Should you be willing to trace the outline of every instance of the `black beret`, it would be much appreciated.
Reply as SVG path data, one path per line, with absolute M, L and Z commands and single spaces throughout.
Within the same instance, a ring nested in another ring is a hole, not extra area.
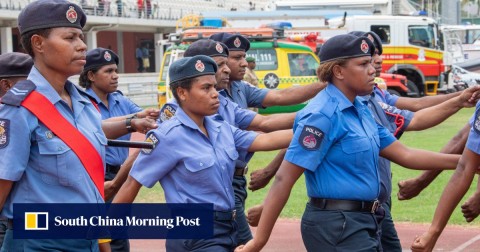
M 0 78 L 17 77 L 25 77 L 29 74 L 32 67 L 34 63 L 32 58 L 28 55 L 23 53 L 14 52 L 8 53 L 0 55 Z
M 64 0 L 37 0 L 39 1 L 34 1 L 26 6 L 20 13 L 18 17 L 18 29 L 22 35 L 33 30 L 50 28 L 61 27 L 72 27 L 82 29 L 86 22 L 86 16 L 82 9 L 77 5 L 71 2 Z
M 100 48 L 93 49 L 87 52 L 86 59 L 86 63 L 83 71 L 85 72 L 92 69 L 98 68 L 105 65 L 115 64 L 118 65 L 119 61 L 119 59 L 117 55 L 112 51 L 111 50 L 99 47 Z
M 215 75 L 217 69 L 217 65 L 215 61 L 211 58 L 207 56 L 203 55 L 199 55 L 191 57 L 185 57 L 173 62 L 169 69 L 170 83 L 190 78 L 206 75 Z
M 383 50 L 382 42 L 380 38 L 375 32 L 371 31 L 367 32 L 357 31 L 353 31 L 348 34 L 352 34 L 358 37 L 366 37 L 370 39 L 374 44 L 375 48 L 378 49 L 378 54 L 382 56 Z
M 343 59 L 359 57 L 366 56 L 373 56 L 374 50 L 375 48 L 373 42 L 369 39 L 365 37 L 358 37 L 354 35 L 350 34 L 344 34 L 335 36 L 327 40 L 321 48 L 319 55 L 321 64 L 337 59 Z
M 210 36 L 210 39 L 224 43 L 227 46 L 230 51 L 248 51 L 250 47 L 250 43 L 248 39 L 241 35 L 222 32 L 223 33 L 218 33 Z
M 209 39 L 202 39 L 192 43 L 185 52 L 184 55 L 186 57 L 190 57 L 198 55 L 205 55 L 210 57 L 221 56 L 228 57 L 229 51 L 226 45 L 223 43 Z

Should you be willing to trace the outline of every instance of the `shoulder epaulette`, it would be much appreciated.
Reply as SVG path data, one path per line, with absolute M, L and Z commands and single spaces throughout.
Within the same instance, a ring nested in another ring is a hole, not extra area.
M 14 86 L 2 97 L 1 102 L 4 104 L 15 106 L 20 106 L 23 101 L 30 93 L 36 89 L 36 86 L 32 81 L 28 80 L 24 80 L 16 83 L 16 85 Z
M 82 89 L 76 85 L 74 85 L 74 86 L 80 94 L 81 95 L 86 97 L 90 100 L 96 101 L 96 100 L 93 96 Z
M 119 90 L 117 90 L 113 93 L 115 93 L 115 92 L 120 94 L 120 95 L 124 96 L 123 92 Z
M 212 118 L 217 121 L 224 121 L 224 119 L 221 115 L 217 114 L 215 115 L 213 115 Z

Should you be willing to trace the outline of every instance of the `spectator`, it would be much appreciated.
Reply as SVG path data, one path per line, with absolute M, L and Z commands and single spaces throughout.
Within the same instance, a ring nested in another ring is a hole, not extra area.
M 143 58 L 142 47 L 141 49 L 140 45 L 137 45 L 136 52 L 135 51 L 135 56 L 137 60 L 138 65 L 137 70 L 138 72 L 142 72 L 144 71 Z
M 103 8 L 104 8 L 103 16 L 108 16 L 112 15 L 110 13 L 110 6 L 111 0 L 102 0 L 102 2 L 104 6 Z
M 122 0 L 116 0 L 117 8 L 117 13 L 119 17 L 122 17 L 123 15 L 123 4 Z
M 142 53 L 143 67 L 145 72 L 148 72 L 150 67 L 150 61 L 149 56 L 150 58 L 149 52 L 149 48 L 148 44 L 145 44 L 142 49 Z
M 144 8 L 144 1 L 142 0 L 137 0 L 138 17 L 139 18 L 143 17 L 142 16 L 142 15 Z
M 151 0 L 145 0 L 146 16 L 147 19 L 151 18 L 152 11 Z

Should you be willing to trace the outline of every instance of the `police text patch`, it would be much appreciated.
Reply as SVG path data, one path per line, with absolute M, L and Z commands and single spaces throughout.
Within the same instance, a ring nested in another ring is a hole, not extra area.
M 9 142 L 10 126 L 10 120 L 6 119 L 0 119 L 0 148 L 4 148 L 4 147 L 8 146 Z
M 175 115 L 176 111 L 176 109 L 172 106 L 170 104 L 166 104 L 161 108 L 160 113 L 159 119 L 161 123 L 162 123 L 170 119 Z
M 318 149 L 324 137 L 324 133 L 319 129 L 315 127 L 307 125 L 305 125 L 300 135 L 299 139 L 299 143 L 304 149 L 309 150 L 314 150 Z
M 142 149 L 142 153 L 147 154 L 149 154 L 156 148 L 158 141 L 157 137 L 153 134 L 155 133 L 149 133 L 149 134 L 146 139 L 145 142 L 154 144 L 152 149 Z

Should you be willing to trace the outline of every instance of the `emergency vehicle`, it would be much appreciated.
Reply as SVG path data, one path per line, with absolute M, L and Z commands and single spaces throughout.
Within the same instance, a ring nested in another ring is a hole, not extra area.
M 275 30 L 270 28 L 218 28 L 214 29 L 198 28 L 194 28 L 185 30 L 178 34 L 172 34 L 169 40 L 172 41 L 172 45 L 164 55 L 160 71 L 159 82 L 159 92 L 166 95 L 160 97 L 160 104 L 171 99 L 171 95 L 168 91 L 168 70 L 170 63 L 179 58 L 183 57 L 183 53 L 188 47 L 189 43 L 193 42 L 199 39 L 207 38 L 216 33 L 223 32 L 242 34 L 250 40 L 250 48 L 246 55 L 256 59 L 256 68 L 255 72 L 259 80 L 259 88 L 281 89 L 299 85 L 306 85 L 318 81 L 316 74 L 316 70 L 319 65 L 319 60 L 315 53 L 307 46 L 296 43 L 279 40 L 279 37 Z M 305 104 L 290 106 L 276 106 L 265 109 L 260 109 L 260 113 L 266 114 L 270 113 L 287 112 L 297 111 L 305 106 Z
M 340 18 L 333 18 L 328 21 L 330 29 L 334 29 L 337 33 L 342 30 L 346 33 L 352 31 L 372 31 L 379 35 L 382 41 L 383 47 L 383 72 L 403 75 L 407 77 L 407 85 L 411 92 L 417 93 L 420 95 L 436 95 L 439 91 L 446 92 L 454 91 L 453 87 L 448 86 L 444 73 L 448 73 L 452 64 L 464 60 L 462 46 L 453 42 L 456 42 L 445 35 L 442 41 L 438 39 L 439 35 L 437 24 L 433 19 L 421 16 L 398 16 L 366 15 L 364 16 L 352 16 Z

